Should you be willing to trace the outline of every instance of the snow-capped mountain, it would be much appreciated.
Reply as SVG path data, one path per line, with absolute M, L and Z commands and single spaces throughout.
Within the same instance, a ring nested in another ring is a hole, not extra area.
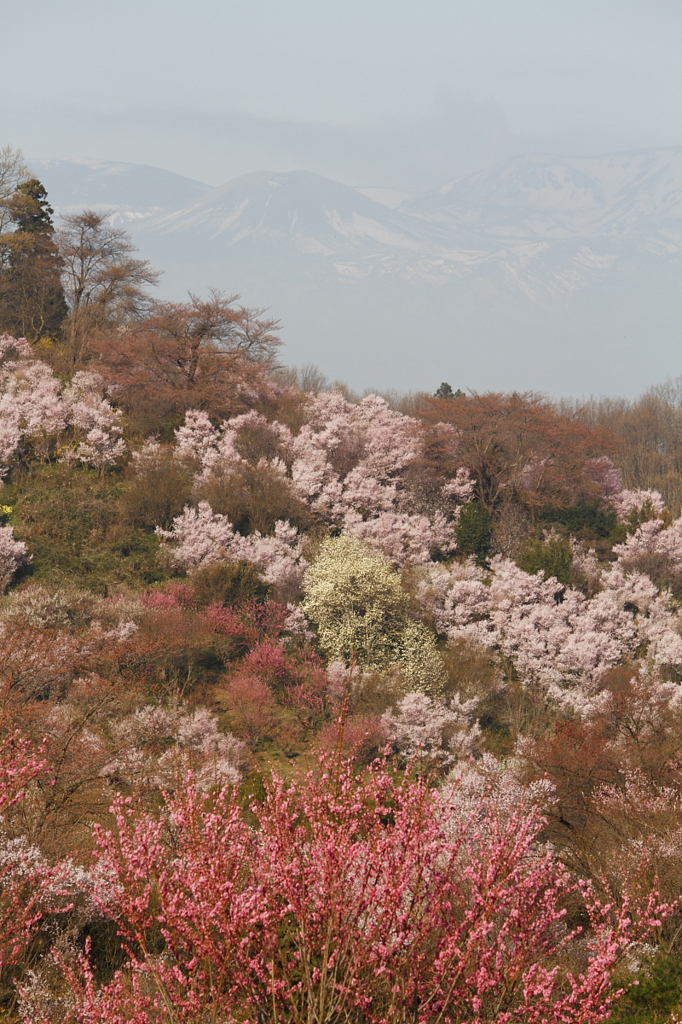
M 444 230 L 419 218 L 399 213 L 351 188 L 310 172 L 299 171 L 286 173 L 259 172 L 242 176 L 204 194 L 189 207 L 156 217 L 145 225 L 145 231 L 164 236 L 187 232 L 227 248 L 248 239 L 252 243 L 282 244 L 299 253 L 328 257 L 391 250 L 416 253 L 449 243 L 458 235 L 461 242 L 472 237 L 469 231 Z
M 216 188 L 152 168 L 110 163 L 32 162 L 58 210 L 97 206 L 131 231 L 143 257 L 164 271 L 159 293 L 174 300 L 215 287 L 241 294 L 246 305 L 265 307 L 282 320 L 287 362 L 318 362 L 326 372 L 359 386 L 434 387 L 444 378 L 459 386 L 550 390 L 554 392 L 632 392 L 680 371 L 679 342 L 682 319 L 682 147 L 590 158 L 520 157 L 497 169 L 469 176 L 396 205 L 396 192 L 385 187 L 354 189 L 306 171 L 247 174 Z
M 404 202 L 397 208 L 405 213 L 456 229 L 466 227 L 499 240 L 544 240 L 605 237 L 621 239 L 640 238 L 670 251 L 682 245 L 682 147 L 590 158 L 521 157 L 494 171 L 480 172 Z
M 106 161 L 53 159 L 49 160 L 30 160 L 30 167 L 45 185 L 52 205 L 59 213 L 76 212 L 89 207 L 108 210 L 114 219 L 122 223 L 147 217 L 165 210 L 174 210 L 192 203 L 200 196 L 210 190 L 210 186 L 168 171 L 143 165 Z

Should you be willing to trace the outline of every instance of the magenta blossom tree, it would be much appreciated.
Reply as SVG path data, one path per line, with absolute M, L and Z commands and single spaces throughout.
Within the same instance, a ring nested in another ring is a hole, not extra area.
M 246 815 L 236 794 L 225 791 L 211 802 L 200 796 L 189 777 L 158 817 L 122 797 L 113 808 L 117 827 L 97 830 L 99 907 L 116 924 L 128 954 L 127 965 L 100 988 L 84 956 L 79 971 L 65 966 L 75 997 L 71 1020 L 91 1024 L 195 1024 L 199 1020 L 317 1024 L 353 1021 L 361 1024 L 463 1022 L 595 1024 L 607 1018 L 613 996 L 611 973 L 631 943 L 657 925 L 662 912 L 655 893 L 645 897 L 637 908 L 603 903 L 537 842 L 542 820 L 532 808 L 497 817 L 489 810 L 463 818 L 445 797 L 419 781 L 397 780 L 380 765 L 358 778 L 346 766 L 328 763 L 322 770 L 288 784 L 275 777 Z M 583 927 L 568 921 L 567 905 L 582 907 Z

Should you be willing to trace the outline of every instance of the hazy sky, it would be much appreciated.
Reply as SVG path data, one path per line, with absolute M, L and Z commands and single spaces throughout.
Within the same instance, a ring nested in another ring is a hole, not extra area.
M 466 171 L 525 149 L 603 152 L 613 148 L 682 144 L 682 3 L 674 0 L 191 0 L 0 0 L 0 142 L 22 148 L 29 157 L 87 157 L 148 163 L 216 184 L 236 174 L 266 166 L 280 171 L 303 166 L 353 183 L 425 187 Z

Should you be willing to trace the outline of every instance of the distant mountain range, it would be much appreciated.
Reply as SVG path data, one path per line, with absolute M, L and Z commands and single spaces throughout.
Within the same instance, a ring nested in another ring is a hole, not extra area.
M 317 362 L 324 371 L 360 387 L 435 388 L 441 380 L 478 389 L 542 389 L 555 393 L 636 392 L 648 384 L 682 372 L 682 146 L 584 159 L 530 155 L 397 202 L 401 193 L 377 186 L 354 189 L 307 171 L 247 174 L 216 188 L 158 169 L 128 164 L 61 161 L 32 161 L 56 208 L 63 212 L 95 205 L 131 231 L 143 255 L 165 272 L 161 292 L 173 299 L 214 286 L 240 293 L 246 305 L 265 306 L 282 320 L 286 362 Z

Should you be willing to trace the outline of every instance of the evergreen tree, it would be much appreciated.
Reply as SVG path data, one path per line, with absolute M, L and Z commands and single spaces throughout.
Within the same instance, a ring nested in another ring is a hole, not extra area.
M 15 230 L 0 235 L 0 330 L 18 336 L 24 336 L 34 343 L 43 338 L 55 336 L 67 312 L 60 276 L 62 264 L 54 238 L 53 210 L 48 201 L 46 189 L 37 178 L 31 178 L 20 183 L 5 206 Z
M 39 180 L 34 177 L 19 184 L 17 188 L 7 205 L 12 220 L 18 232 L 51 234 L 54 230 L 52 218 L 54 211 L 47 200 L 47 191 Z
M 455 398 L 464 397 L 464 392 L 459 388 L 454 392 L 450 384 L 446 382 L 442 382 L 434 394 L 434 398 Z
M 491 514 L 479 500 L 475 500 L 463 506 L 459 519 L 455 528 L 459 550 L 465 555 L 473 555 L 478 565 L 485 565 L 490 555 L 492 548 L 493 522 Z

